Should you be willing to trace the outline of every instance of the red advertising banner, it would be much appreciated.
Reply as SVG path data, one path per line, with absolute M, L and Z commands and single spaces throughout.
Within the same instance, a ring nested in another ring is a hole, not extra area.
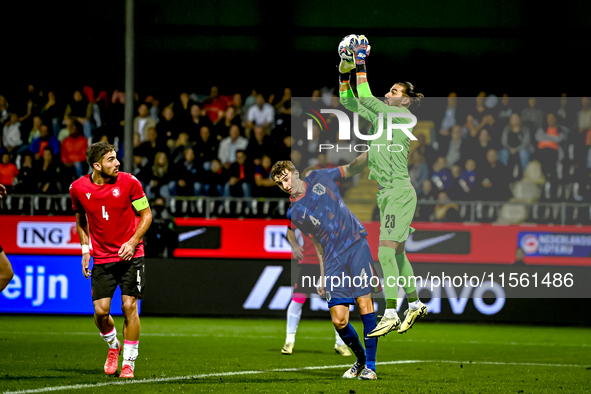
M 410 261 L 417 262 L 512 264 L 516 259 L 516 252 L 519 247 L 525 253 L 524 262 L 529 265 L 548 265 L 591 266 L 591 227 L 532 225 L 527 226 L 465 223 L 435 223 L 419 222 L 412 225 L 417 230 L 405 243 Z M 174 257 L 193 258 L 285 259 L 289 259 L 291 248 L 285 237 L 288 220 L 176 218 L 176 223 L 179 228 L 179 246 L 174 252 Z M 79 255 L 80 251 L 74 216 L 0 216 L 0 243 L 7 254 L 42 255 Z M 364 223 L 368 233 L 368 240 L 376 261 L 379 241 L 379 222 Z
M 591 227 L 530 225 L 531 226 L 464 223 L 436 223 L 418 222 L 411 225 L 417 230 L 406 243 L 407 254 L 413 262 L 477 263 L 510 264 L 516 260 L 516 250 L 521 247 L 525 254 L 524 262 L 533 265 L 591 265 Z M 284 235 L 287 227 L 287 220 L 240 219 L 214 219 L 178 218 L 175 223 L 181 228 L 181 234 L 200 233 L 194 236 L 194 244 L 199 245 L 199 236 L 214 228 L 219 232 L 219 248 L 207 249 L 191 247 L 183 240 L 174 253 L 175 257 L 282 259 L 290 259 L 290 247 Z M 379 240 L 379 222 L 369 222 L 364 224 L 368 232 L 368 239 L 374 259 L 377 259 Z M 544 238 L 540 234 L 545 234 L 551 240 L 546 240 L 546 252 L 554 250 L 564 252 L 541 254 Z M 578 251 L 568 243 L 580 246 Z M 184 227 L 192 229 L 185 232 Z

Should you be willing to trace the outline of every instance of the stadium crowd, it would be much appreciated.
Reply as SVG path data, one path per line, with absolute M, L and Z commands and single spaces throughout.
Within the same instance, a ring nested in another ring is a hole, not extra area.
M 420 121 L 430 120 L 432 125 L 427 133 L 417 133 L 418 143 L 412 143 L 409 158 L 409 174 L 420 201 L 434 201 L 453 208 L 451 201 L 506 201 L 517 196 L 511 185 L 521 180 L 536 184 L 548 201 L 589 201 L 591 189 L 591 100 L 586 97 L 574 99 L 566 97 L 544 99 L 499 97 L 482 92 L 475 98 L 459 98 L 454 94 L 425 103 L 416 114 Z M 166 100 L 150 94 L 135 95 L 134 142 L 134 166 L 131 170 L 142 183 L 149 198 L 183 196 L 284 197 L 270 177 L 272 162 L 289 157 L 301 171 L 308 166 L 328 168 L 352 161 L 357 153 L 346 151 L 318 153 L 319 143 L 337 141 L 315 127 L 312 140 L 301 138 L 291 130 L 291 90 L 285 87 L 282 95 L 263 95 L 255 89 L 244 97 L 238 93 L 223 96 L 214 85 L 208 94 L 182 93 Z M 100 140 L 115 144 L 120 160 L 126 150 L 123 139 L 125 93 L 119 90 L 98 92 L 87 86 L 73 92 L 70 97 L 59 97 L 52 91 L 42 92 L 30 84 L 24 94 L 12 97 L 0 96 L 0 126 L 2 130 L 0 153 L 0 182 L 8 187 L 11 193 L 36 195 L 67 193 L 69 183 L 89 171 L 84 157 L 87 145 Z M 314 90 L 312 97 L 338 107 L 338 99 L 330 89 Z

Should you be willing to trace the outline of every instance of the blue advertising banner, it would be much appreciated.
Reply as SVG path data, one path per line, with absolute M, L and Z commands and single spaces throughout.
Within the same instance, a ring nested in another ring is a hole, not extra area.
M 527 256 L 546 256 L 591 257 L 591 234 L 573 233 L 528 232 L 519 232 L 518 237 L 518 244 L 523 250 Z
M 36 256 L 12 255 L 9 257 L 14 271 L 14 277 L 8 286 L 0 295 L 0 313 L 30 313 L 53 314 L 94 314 L 94 309 L 91 294 L 91 285 L 90 280 L 86 280 L 82 273 L 80 256 Z M 111 307 L 111 315 L 122 315 L 121 304 L 121 291 L 117 287 Z M 138 304 L 138 310 L 141 310 L 141 300 Z

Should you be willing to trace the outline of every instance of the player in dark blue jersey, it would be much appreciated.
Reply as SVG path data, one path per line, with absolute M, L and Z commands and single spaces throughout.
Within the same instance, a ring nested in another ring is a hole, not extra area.
M 340 336 L 357 357 L 357 361 L 342 377 L 347 378 L 356 378 L 370 380 L 376 379 L 375 366 L 377 347 L 377 338 L 367 338 L 367 334 L 376 327 L 376 322 L 371 294 L 373 286 L 379 289 L 379 279 L 375 274 L 371 252 L 366 239 L 367 233 L 360 221 L 355 217 L 342 200 L 335 179 L 351 176 L 348 165 L 328 170 L 315 170 L 303 181 L 299 179 L 299 173 L 291 161 L 279 161 L 272 168 L 271 175 L 280 188 L 291 195 L 291 202 L 288 219 L 305 235 L 310 237 L 316 248 L 320 263 L 320 278 L 316 279 L 319 295 L 327 299 L 333 323 Z M 349 305 L 356 303 L 359 307 L 364 326 L 365 350 L 362 346 L 357 333 L 349 322 Z

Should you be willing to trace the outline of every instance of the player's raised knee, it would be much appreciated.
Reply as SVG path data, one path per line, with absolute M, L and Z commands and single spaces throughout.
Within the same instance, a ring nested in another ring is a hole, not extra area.
M 332 317 L 332 321 L 336 329 L 339 330 L 344 328 L 347 326 L 348 322 L 346 318 L 347 317 L 333 316 Z

